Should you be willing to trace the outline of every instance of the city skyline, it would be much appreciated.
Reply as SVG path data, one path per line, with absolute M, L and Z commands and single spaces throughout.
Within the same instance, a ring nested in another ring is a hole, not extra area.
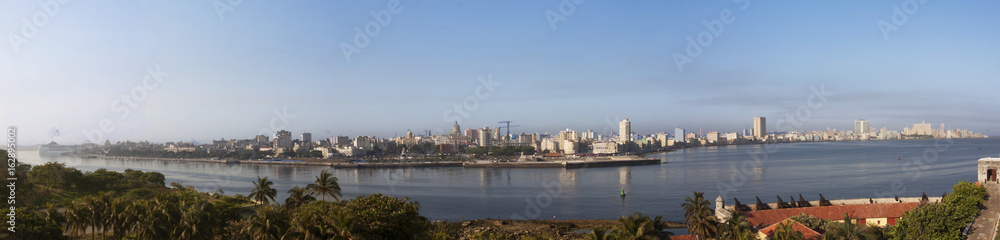
M 249 138 L 265 129 L 312 133 L 314 137 L 374 135 L 387 138 L 404 134 L 406 129 L 446 134 L 455 120 L 464 127 L 497 127 L 500 120 L 521 125 L 510 132 L 552 132 L 568 128 L 598 132 L 617 129 L 619 120 L 628 117 L 633 133 L 648 134 L 682 128 L 690 132 L 738 132 L 752 128 L 752 116 L 766 117 L 769 131 L 788 131 L 779 125 L 790 114 L 802 130 L 853 129 L 853 119 L 867 119 L 873 127 L 900 130 L 922 121 L 991 134 L 1000 104 L 992 100 L 1000 81 L 996 82 L 1000 32 L 989 24 L 1000 19 L 991 9 L 1000 8 L 999 2 L 923 3 L 912 13 L 896 11 L 905 1 L 828 3 L 736 1 L 710 2 L 666 2 L 622 3 L 585 1 L 568 10 L 559 1 L 479 2 L 442 3 L 413 1 L 337 2 L 316 2 L 300 5 L 256 2 L 220 9 L 210 3 L 145 3 L 14 2 L 0 11 L 0 30 L 6 42 L 0 48 L 0 125 L 20 127 L 20 141 L 26 144 L 46 143 L 55 137 L 61 142 L 79 143 L 97 130 L 103 139 L 165 141 Z M 809 104 L 816 96 L 825 99 L 821 104 Z M 344 54 L 345 44 L 358 49 Z
M 632 123 L 627 117 L 614 122 L 614 129 L 609 125 L 602 130 L 592 129 L 580 129 L 566 128 L 535 132 L 512 131 L 509 137 L 516 138 L 521 134 L 550 137 L 554 137 L 565 131 L 572 131 L 579 134 L 586 133 L 592 133 L 591 139 L 607 142 L 621 142 L 633 141 L 642 136 L 655 138 L 659 135 L 664 134 L 671 140 L 685 141 L 684 136 L 690 134 L 702 138 L 714 133 L 717 137 L 727 134 L 735 134 L 741 138 L 752 138 L 759 139 L 769 135 L 774 136 L 775 134 L 821 132 L 834 131 L 838 133 L 865 134 L 878 134 L 880 129 L 897 134 L 907 135 L 911 134 L 930 135 L 932 131 L 941 131 L 964 130 L 971 134 L 988 134 L 960 127 L 953 128 L 944 123 L 940 123 L 941 128 L 933 128 L 931 123 L 923 122 L 915 123 L 899 129 L 893 129 L 877 126 L 868 126 L 868 121 L 864 119 L 854 121 L 854 128 L 797 129 L 787 130 L 775 130 L 768 125 L 763 117 L 753 117 L 751 128 L 723 131 L 715 129 L 696 129 L 676 128 L 672 130 L 665 129 L 641 133 L 632 130 Z M 266 138 L 273 138 L 282 147 L 291 147 L 293 140 L 309 140 L 303 142 L 315 142 L 319 140 L 337 138 L 374 137 L 378 139 L 390 139 L 402 137 L 456 135 L 455 128 L 459 129 L 458 135 L 471 137 L 473 141 L 483 141 L 485 136 L 478 132 L 485 130 L 492 137 L 506 136 L 501 133 L 504 126 L 462 126 L 456 123 L 446 132 L 436 132 L 428 130 L 420 130 L 421 134 L 414 134 L 411 129 L 396 133 L 390 136 L 368 135 L 348 135 L 340 134 L 326 135 L 322 134 L 313 139 L 313 132 L 306 130 L 296 132 L 285 129 L 279 129 L 274 132 L 263 132 L 250 136 L 220 137 L 204 139 L 182 138 L 159 141 L 146 139 L 103 139 L 112 143 L 131 142 L 151 142 L 156 143 L 179 142 L 189 142 L 208 143 L 215 140 L 256 139 L 262 136 Z M 760 118 L 765 130 L 763 135 L 758 136 L 756 131 L 752 128 Z M 863 121 L 867 131 L 858 133 L 858 121 Z M 53 140 L 43 142 L 24 144 L 25 145 L 46 144 Z M 631 134 L 625 137 L 621 135 L 621 131 L 627 131 Z M 68 142 L 74 144 L 90 142 L 86 140 L 82 142 Z M 682 134 L 682 138 L 678 140 L 676 134 Z M 104 142 L 91 142 L 98 144 Z M 298 138 L 292 136 L 302 136 Z

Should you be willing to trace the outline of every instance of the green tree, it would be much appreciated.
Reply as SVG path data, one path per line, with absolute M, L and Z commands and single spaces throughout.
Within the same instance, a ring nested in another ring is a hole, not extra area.
M 777 240 L 804 240 L 805 238 L 803 234 L 795 229 L 794 228 L 794 223 L 796 222 L 790 221 L 784 221 L 779 223 L 776 229 L 771 238 Z
M 609 234 L 605 229 L 598 228 L 596 228 L 591 230 L 591 232 L 587 237 L 588 240 L 609 240 L 613 239 L 613 235 Z
M 317 200 L 312 196 L 311 196 L 306 193 L 306 189 L 298 187 L 299 186 L 295 186 L 288 191 L 289 197 L 286 198 L 283 206 L 288 210 L 293 210 L 312 201 Z
M 47 187 L 52 189 L 65 190 L 77 190 L 83 178 L 83 174 L 78 170 L 74 168 L 67 168 L 64 163 L 49 162 L 44 164 L 32 167 L 28 174 L 27 178 L 29 182 Z
M 290 227 L 290 231 L 295 233 L 303 239 L 351 239 L 353 235 L 351 230 L 354 226 L 354 216 L 338 202 L 316 201 L 301 206 L 292 217 Z
M 664 232 L 665 227 L 665 223 L 661 221 L 661 216 L 658 216 L 653 219 L 639 213 L 635 213 L 631 215 L 619 217 L 617 221 L 623 225 L 614 231 L 617 236 L 621 239 L 631 240 L 648 239 L 669 239 L 670 233 Z
M 272 202 L 276 202 L 274 199 L 278 191 L 272 188 L 273 182 L 266 177 L 262 178 L 258 176 L 257 180 L 254 184 L 254 187 L 250 193 L 250 197 L 255 200 L 259 204 L 264 205 L 268 205 Z
M 830 240 L 873 240 L 878 239 L 876 235 L 866 229 L 868 227 L 851 222 L 852 217 L 848 214 L 844 214 L 844 221 L 840 223 L 834 223 L 828 226 L 826 231 L 823 235 L 823 239 Z
M 273 206 L 267 205 L 258 208 L 255 215 L 252 215 L 242 231 L 248 235 L 253 237 L 254 240 L 279 240 L 287 235 L 289 227 L 289 220 L 287 215 L 279 209 Z
M 693 195 L 694 198 L 689 197 L 685 198 L 685 203 L 681 204 L 685 212 L 685 223 L 687 224 L 689 233 L 690 233 L 700 239 L 709 239 L 714 238 L 717 232 L 717 221 L 711 208 L 709 208 L 710 202 L 703 197 L 704 193 L 696 191 Z
M 743 212 L 736 211 L 731 213 L 724 223 L 720 223 L 718 229 L 720 240 L 752 240 L 757 238 L 752 231 L 752 225 L 746 218 Z
M 341 193 L 341 189 L 338 183 L 338 179 L 331 174 L 328 170 L 323 170 L 320 175 L 316 177 L 314 183 L 307 185 L 308 192 L 311 194 L 322 196 L 322 198 L 325 202 L 325 197 L 329 195 L 333 197 L 335 201 L 340 201 Z
M 6 229 L 0 230 L 0 238 L 5 239 L 50 239 L 55 240 L 66 239 L 66 237 L 62 235 L 62 230 L 56 222 L 46 220 L 32 211 L 22 207 L 15 210 L 16 220 L 15 232 L 11 232 Z
M 964 217 L 960 215 L 957 207 L 943 203 L 932 203 L 906 212 L 897 222 L 896 226 L 891 229 L 889 233 L 890 239 L 905 240 L 938 240 L 963 239 L 962 229 L 966 224 Z
M 985 188 L 970 182 L 963 181 L 953 186 L 953 193 L 946 195 L 942 202 L 955 207 L 960 218 L 967 222 L 971 222 L 978 213 L 983 203 L 985 203 L 985 199 L 987 192 Z
M 412 202 L 408 202 L 409 198 L 396 198 L 373 193 L 373 195 L 359 196 L 347 202 L 345 206 L 358 223 L 364 224 L 354 224 L 354 235 L 366 239 L 416 239 L 421 236 L 412 233 L 422 233 L 427 232 L 430 226 L 430 222 L 425 218 L 419 215 L 419 204 Z

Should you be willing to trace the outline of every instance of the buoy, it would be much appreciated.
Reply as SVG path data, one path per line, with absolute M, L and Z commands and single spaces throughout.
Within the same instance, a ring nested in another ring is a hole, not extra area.
M 626 189 L 622 188 L 621 195 L 623 197 L 627 196 L 626 195 L 625 190 Z

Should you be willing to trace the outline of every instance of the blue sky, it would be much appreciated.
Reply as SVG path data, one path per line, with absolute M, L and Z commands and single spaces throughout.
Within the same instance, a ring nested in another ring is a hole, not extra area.
M 497 121 L 510 120 L 519 125 L 515 132 L 555 132 L 567 128 L 603 132 L 607 122 L 629 117 L 636 133 L 672 132 L 673 128 L 738 131 L 749 127 L 754 116 L 768 117 L 770 130 L 790 130 L 777 127 L 778 120 L 806 105 L 814 87 L 824 87 L 831 95 L 803 121 L 803 130 L 850 129 L 857 118 L 869 119 L 872 126 L 898 130 L 922 121 L 991 134 L 1000 119 L 1000 103 L 995 102 L 1000 72 L 1000 31 L 992 23 L 1000 22 L 997 1 L 926 2 L 907 14 L 907 1 L 581 1 L 400 1 L 395 15 L 388 11 L 390 1 L 309 1 L 281 2 L 245 1 L 219 9 L 210 1 L 59 2 L 46 0 L 9 2 L 0 11 L 0 88 L 0 126 L 19 126 L 22 143 L 33 144 L 55 140 L 71 143 L 88 139 L 172 141 L 247 138 L 273 126 L 299 133 L 309 131 L 315 138 L 339 135 L 391 137 L 411 129 L 417 133 L 450 131 L 451 120 L 461 119 L 463 129 L 497 125 Z M 731 17 L 681 72 L 674 59 L 675 54 L 687 55 L 688 39 L 711 33 L 705 22 L 720 21 L 720 12 Z M 347 61 L 340 45 L 355 43 L 356 30 L 378 25 L 378 34 Z M 464 116 L 447 111 L 469 99 L 479 103 Z M 493 92 L 476 94 L 481 78 L 493 78 Z M 132 106 L 121 101 L 135 90 L 143 98 Z M 392 18 L 382 27 L 371 11 L 388 13 Z M 897 28 L 883 36 L 879 20 Z M 142 81 L 159 67 L 160 81 Z M 552 26 L 549 11 L 565 18 Z

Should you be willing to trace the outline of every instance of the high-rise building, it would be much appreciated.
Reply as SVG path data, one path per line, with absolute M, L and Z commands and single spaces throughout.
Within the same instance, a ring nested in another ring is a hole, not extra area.
M 491 133 L 491 129 L 488 127 L 483 127 L 485 128 L 480 128 L 478 134 L 478 142 L 479 146 L 483 147 L 492 146 L 493 142 L 493 134 Z
M 676 141 L 681 142 L 685 142 L 685 130 L 681 128 L 675 128 L 674 139 Z
M 465 131 L 465 135 L 470 139 L 474 140 L 478 139 L 478 130 L 476 129 L 467 128 Z
M 754 117 L 753 134 L 754 137 L 759 139 L 763 139 L 767 134 L 766 127 L 766 121 L 765 117 Z
M 855 128 L 854 133 L 857 134 L 861 134 L 868 133 L 870 132 L 869 127 L 869 123 L 867 120 L 863 119 L 858 119 L 860 120 L 855 121 Z
M 707 141 L 710 143 L 715 143 L 719 142 L 720 133 L 713 131 L 711 132 L 710 132 L 705 136 Z
M 619 142 L 626 142 L 631 141 L 631 125 L 628 119 L 626 118 L 622 119 L 619 123 Z
M 291 132 L 285 130 L 281 130 L 277 132 L 276 131 L 273 141 L 273 147 L 276 148 L 289 148 L 293 147 L 291 136 Z
M 347 136 L 339 136 L 335 137 L 331 137 L 330 139 L 331 145 L 338 147 L 341 147 L 346 146 L 351 144 L 350 138 Z
M 911 131 L 908 135 L 932 135 L 932 131 L 933 131 L 930 123 L 923 122 L 921 123 L 917 123 L 913 124 L 913 128 L 909 130 Z
M 301 134 L 301 139 L 303 142 L 310 143 L 312 142 L 311 133 L 305 132 Z

